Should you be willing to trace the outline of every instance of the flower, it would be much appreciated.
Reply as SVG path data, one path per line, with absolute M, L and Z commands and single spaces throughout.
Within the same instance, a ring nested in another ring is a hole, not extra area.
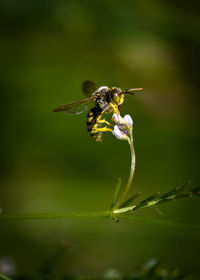
M 117 139 L 122 140 L 126 140 L 130 139 L 131 135 L 132 135 L 133 121 L 130 115 L 125 115 L 123 119 L 120 115 L 121 114 L 113 114 L 113 116 L 112 117 L 115 122 L 115 125 L 113 130 L 112 133 Z

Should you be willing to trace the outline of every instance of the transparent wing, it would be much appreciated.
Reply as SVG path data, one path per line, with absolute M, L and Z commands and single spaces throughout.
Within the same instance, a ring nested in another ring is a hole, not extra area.
M 94 82 L 90 81 L 86 80 L 88 81 L 83 82 L 82 87 L 83 92 L 85 96 L 91 96 L 98 88 L 98 87 Z
M 68 114 L 79 114 L 87 110 L 88 106 L 93 99 L 94 101 L 95 96 L 92 96 L 92 97 L 81 100 L 76 102 L 72 102 L 67 104 L 62 105 L 52 111 L 56 112 L 64 112 Z

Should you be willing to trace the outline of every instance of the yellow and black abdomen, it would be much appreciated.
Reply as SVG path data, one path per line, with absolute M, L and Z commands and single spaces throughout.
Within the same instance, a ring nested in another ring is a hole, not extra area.
M 99 122 L 98 122 L 101 117 L 102 113 L 102 109 L 101 108 L 96 106 L 97 107 L 92 108 L 88 113 L 87 118 L 87 128 L 88 132 L 92 138 L 93 137 L 96 141 L 101 141 L 101 138 L 102 132 L 97 130 L 101 127 L 101 123 Z

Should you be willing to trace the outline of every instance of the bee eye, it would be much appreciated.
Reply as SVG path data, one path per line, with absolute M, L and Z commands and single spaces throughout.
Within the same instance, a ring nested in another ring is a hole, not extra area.
M 119 94 L 115 92 L 113 95 L 113 101 L 116 103 L 120 102 L 119 101 Z

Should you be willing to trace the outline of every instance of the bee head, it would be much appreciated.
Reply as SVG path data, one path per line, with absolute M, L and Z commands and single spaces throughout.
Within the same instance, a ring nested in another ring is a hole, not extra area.
M 141 88 L 133 88 L 122 91 L 120 88 L 113 87 L 111 90 L 111 98 L 114 103 L 118 105 L 118 106 L 122 104 L 124 100 L 124 94 L 129 94 L 134 95 L 133 91 L 139 91 L 143 89 Z
M 113 87 L 111 90 L 110 94 L 112 102 L 118 105 L 118 106 L 122 104 L 124 100 L 124 95 L 121 89 L 119 88 Z

